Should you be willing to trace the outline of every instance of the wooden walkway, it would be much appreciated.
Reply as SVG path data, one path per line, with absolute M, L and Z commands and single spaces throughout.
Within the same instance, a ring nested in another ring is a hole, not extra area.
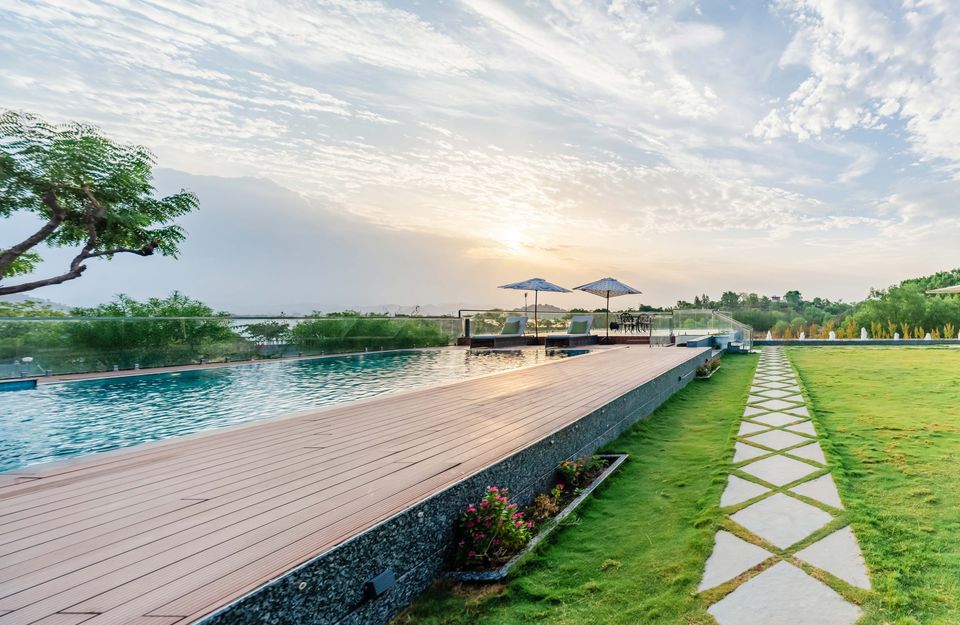
M 387 395 L 281 418 L 0 474 L 0 625 L 148 624 L 190 623 L 432 494 L 540 440 L 704 350 L 634 347 L 603 350 L 599 353 L 442 386 Z

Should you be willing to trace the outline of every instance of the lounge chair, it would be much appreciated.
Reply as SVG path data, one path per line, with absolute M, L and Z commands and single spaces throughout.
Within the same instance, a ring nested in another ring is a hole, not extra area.
M 485 347 L 495 348 L 523 346 L 527 344 L 528 338 L 524 335 L 525 327 L 529 318 L 522 316 L 509 316 L 506 320 L 500 334 L 490 335 L 476 335 L 470 337 L 470 348 Z
M 598 344 L 599 338 L 591 333 L 593 321 L 593 316 L 575 316 L 571 318 L 566 334 L 551 334 L 546 336 L 545 343 L 546 347 L 572 347 L 576 346 Z

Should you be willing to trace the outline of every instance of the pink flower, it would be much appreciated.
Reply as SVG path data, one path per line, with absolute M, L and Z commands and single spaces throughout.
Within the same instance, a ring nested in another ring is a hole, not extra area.
M 475 555 L 477 555 L 475 551 L 469 551 L 468 553 L 468 557 L 472 558 L 477 556 Z

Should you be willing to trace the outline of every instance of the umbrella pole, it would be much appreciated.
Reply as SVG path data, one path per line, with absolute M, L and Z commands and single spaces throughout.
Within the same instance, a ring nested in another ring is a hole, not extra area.
M 535 307 L 534 312 L 535 324 L 534 329 L 535 327 L 535 338 L 538 339 L 538 292 L 539 291 L 535 290 Z
M 609 289 L 606 294 L 606 336 L 608 340 L 609 338 L 609 300 L 610 294 Z

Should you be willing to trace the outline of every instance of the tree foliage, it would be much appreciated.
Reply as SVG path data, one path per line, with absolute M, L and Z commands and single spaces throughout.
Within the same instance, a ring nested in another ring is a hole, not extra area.
M 908 279 L 886 289 L 871 289 L 868 298 L 858 303 L 847 303 L 817 297 L 807 301 L 798 290 L 789 290 L 782 296 L 761 296 L 755 293 L 724 292 L 718 300 L 713 300 L 706 294 L 694 298 L 693 302 L 678 301 L 678 308 L 728 309 L 738 321 L 750 325 L 759 333 L 771 332 L 775 338 L 797 338 L 802 332 L 809 338 L 827 338 L 832 331 L 839 338 L 859 338 L 863 327 L 871 338 L 893 338 L 896 333 L 903 338 L 924 338 L 928 332 L 934 338 L 957 338 L 960 327 L 960 295 L 928 295 L 926 291 L 960 284 L 960 268 L 921 277 Z
M 0 295 L 24 292 L 78 278 L 86 269 L 86 260 L 103 257 L 109 259 L 118 254 L 176 256 L 185 231 L 172 221 L 198 208 L 196 195 L 185 191 L 163 198 L 155 198 L 152 183 L 153 155 L 144 147 L 117 143 L 104 136 L 96 127 L 77 123 L 55 126 L 27 113 L 5 112 L 0 115 L 0 218 L 8 218 L 17 213 L 33 214 L 43 223 L 38 229 L 21 241 L 0 249 Z M 60 275 L 8 285 L 6 279 L 33 272 L 41 259 L 35 248 L 41 245 L 79 248 L 67 269 Z

